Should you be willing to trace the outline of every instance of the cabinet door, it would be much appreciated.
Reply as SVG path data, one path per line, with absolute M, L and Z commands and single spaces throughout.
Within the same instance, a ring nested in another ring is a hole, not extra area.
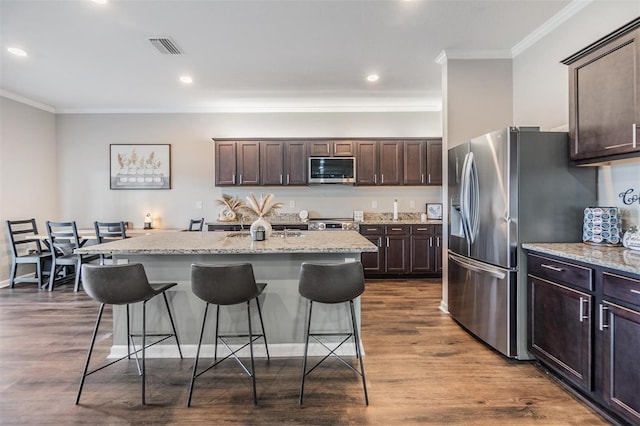
M 348 141 L 333 141 L 333 156 L 344 156 L 349 157 L 354 156 L 353 143 L 354 142 L 346 140 Z
M 357 143 L 356 168 L 356 183 L 359 185 L 377 185 L 377 146 L 375 141 L 360 141 Z
M 284 143 L 276 141 L 269 141 L 260 143 L 260 177 L 262 185 L 283 185 L 284 167 Z
M 577 386 L 587 391 L 592 391 L 592 335 L 591 331 L 592 317 L 592 296 L 588 294 L 545 280 L 528 275 L 529 297 L 529 333 L 528 337 L 530 350 L 543 362 Z
M 309 143 L 309 156 L 313 156 L 328 157 L 332 155 L 331 148 L 331 141 L 326 140 L 324 141 L 314 141 Z
M 603 379 L 604 397 L 609 407 L 626 418 L 633 424 L 640 424 L 640 368 L 638 363 L 640 354 L 640 312 L 622 307 L 605 301 L 600 308 L 602 316 L 600 329 L 603 333 L 604 341 L 602 353 L 604 366 Z
M 433 249 L 434 243 L 434 237 L 430 235 L 411 235 L 411 246 L 410 250 L 411 254 L 411 260 L 410 271 L 414 273 L 429 273 L 434 272 L 435 268 L 433 263 L 434 259 Z
M 370 273 L 377 274 L 385 272 L 384 252 L 383 241 L 383 237 L 379 235 L 375 236 L 368 235 L 364 237 L 367 239 L 378 247 L 378 252 L 363 252 L 361 255 L 361 262 L 365 273 Z
M 403 154 L 404 158 L 403 165 L 403 185 L 422 185 L 426 183 L 426 163 L 427 159 L 426 150 L 426 141 L 405 141 Z
M 385 253 L 386 273 L 405 273 L 409 271 L 409 266 L 408 251 L 411 237 L 402 235 L 388 235 L 384 237 L 386 241 Z
M 570 154 L 571 160 L 582 160 L 636 152 L 640 153 L 637 127 L 640 123 L 640 30 L 636 30 L 615 40 L 588 54 L 571 65 L 569 69 L 569 107 L 570 111 L 569 132 L 571 150 Z
M 381 185 L 400 185 L 402 182 L 402 174 L 403 170 L 402 166 L 403 158 L 403 141 L 380 141 L 378 148 L 378 160 L 380 181 L 378 183 Z
M 237 169 L 236 166 L 236 142 L 215 142 L 215 186 L 227 186 L 236 184 Z
M 427 157 L 427 185 L 442 185 L 442 139 L 431 139 L 427 141 L 426 155 Z
M 285 171 L 284 184 L 289 185 L 307 185 L 307 143 L 299 141 L 301 142 L 288 141 L 285 146 L 285 154 L 284 161 Z
M 443 258 L 442 239 L 442 227 L 438 226 L 439 230 L 434 237 L 434 242 L 435 240 L 434 247 L 434 271 L 441 274 L 443 271 L 443 263 L 442 256 Z
M 240 185 L 250 186 L 251 185 L 256 186 L 260 184 L 260 158 L 259 151 L 260 144 L 256 141 L 246 141 L 242 142 L 237 142 L 236 148 L 237 158 L 237 169 L 238 175 L 237 184 Z

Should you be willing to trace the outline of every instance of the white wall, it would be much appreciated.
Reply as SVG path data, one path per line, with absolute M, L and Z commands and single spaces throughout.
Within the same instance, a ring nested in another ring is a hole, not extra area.
M 58 159 L 56 153 L 55 126 L 55 115 L 51 113 L 0 96 L 0 217 L 3 229 L 0 233 L 0 282 L 8 278 L 11 259 L 6 233 L 4 229 L 6 220 L 28 219 L 35 218 L 40 231 L 45 231 L 44 222 L 55 215 L 58 207 L 57 182 Z M 17 273 L 27 272 L 24 268 Z
M 212 138 L 245 137 L 410 137 L 441 136 L 441 112 L 387 113 L 279 113 L 233 114 L 229 113 L 209 114 L 62 114 L 57 116 L 56 135 L 59 152 L 59 186 L 60 208 L 57 214 L 59 219 L 75 219 L 81 227 L 88 226 L 95 220 L 124 220 L 133 222 L 135 227 L 142 227 L 144 215 L 151 211 L 156 227 L 184 228 L 191 217 L 204 217 L 209 221 L 214 221 L 220 209 L 214 202 L 224 193 L 244 197 L 250 192 L 273 192 L 278 200 L 286 203 L 283 213 L 309 210 L 312 216 L 350 217 L 353 210 L 391 212 L 395 197 L 400 201 L 400 211 L 424 211 L 426 202 L 441 202 L 441 188 L 409 187 L 369 188 L 335 185 L 328 185 L 298 188 L 258 187 L 243 189 L 214 187 L 214 163 Z M 172 190 L 109 190 L 109 145 L 113 143 L 130 143 L 134 144 L 171 143 L 172 177 Z M 203 201 L 203 210 L 196 208 L 196 201 Z M 378 210 L 372 209 L 372 201 L 378 201 Z M 409 208 L 409 201 L 414 201 L 415 207 Z M 289 201 L 294 201 L 295 208 L 289 207 Z
M 514 78 L 514 121 L 517 125 L 538 124 L 543 130 L 558 129 L 568 130 L 568 74 L 567 67 L 559 62 L 640 15 L 640 2 L 636 1 L 599 0 L 591 3 L 577 14 L 513 60 Z M 625 204 L 619 194 L 628 189 L 633 189 L 635 195 L 640 195 L 640 160 L 633 161 L 599 168 L 598 205 L 616 206 L 624 209 L 623 228 L 627 229 L 631 222 L 640 226 L 640 203 Z

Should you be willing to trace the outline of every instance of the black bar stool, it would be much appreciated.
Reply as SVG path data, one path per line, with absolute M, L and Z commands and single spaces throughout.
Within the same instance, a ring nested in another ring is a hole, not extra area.
M 134 263 L 121 265 L 82 265 L 83 285 L 87 294 L 95 300 L 101 303 L 77 396 L 76 406 L 79 402 L 86 377 L 115 363 L 131 356 L 135 355 L 142 381 L 142 404 L 145 405 L 145 357 L 147 348 L 170 338 L 174 336 L 181 360 L 182 355 L 173 318 L 166 294 L 167 290 L 177 285 L 177 283 L 167 283 L 149 284 L 142 264 Z M 90 360 L 104 309 L 106 304 L 115 305 L 126 305 L 127 323 L 128 354 L 123 357 L 88 372 Z M 162 294 L 168 313 L 173 333 L 167 334 L 146 334 L 146 303 L 158 294 Z M 129 319 L 129 304 L 142 302 L 142 334 L 131 334 Z M 129 343 L 133 343 L 133 338 L 142 336 L 141 349 L 136 349 L 131 353 Z M 159 337 L 160 339 L 147 345 L 146 337 Z M 138 362 L 138 352 L 142 352 L 141 359 L 141 366 Z
M 210 265 L 192 264 L 191 282 L 193 293 L 206 303 L 194 366 L 189 391 L 187 406 L 191 405 L 192 396 L 195 379 L 201 375 L 230 357 L 234 358 L 247 375 L 252 378 L 254 406 L 257 404 L 253 342 L 262 337 L 264 341 L 267 356 L 269 360 L 269 354 L 260 305 L 258 298 L 263 292 L 267 284 L 255 282 L 252 265 L 248 263 L 229 265 Z M 248 327 L 248 334 L 219 335 L 219 314 L 221 305 L 234 305 L 246 302 L 247 307 Z M 214 362 L 204 370 L 197 374 L 197 369 L 208 310 L 210 304 L 216 305 L 216 322 L 214 346 Z M 250 301 L 256 300 L 261 327 L 263 334 L 253 334 L 252 327 Z M 224 339 L 233 337 L 248 337 L 248 342 L 234 351 Z M 250 348 L 251 370 L 247 368 L 236 354 L 247 346 Z M 217 351 L 218 339 L 228 350 L 230 354 L 217 361 Z
M 305 380 L 306 376 L 310 373 L 324 361 L 332 355 L 337 358 L 350 369 L 362 377 L 365 402 L 368 406 L 368 397 L 362 355 L 360 349 L 360 342 L 353 300 L 364 292 L 364 274 L 361 262 L 355 262 L 335 264 L 317 264 L 305 262 L 301 266 L 299 282 L 299 292 L 301 296 L 309 300 L 309 310 L 307 326 L 305 332 L 305 344 L 303 365 L 299 401 L 302 406 Z M 310 333 L 313 302 L 329 304 L 349 303 L 351 318 L 351 333 Z M 310 336 L 330 352 L 311 368 L 307 371 L 307 356 Z M 359 360 L 360 367 L 359 371 L 335 352 L 342 345 L 352 337 L 354 339 L 356 355 Z M 322 336 L 340 336 L 345 338 L 332 349 L 319 339 Z

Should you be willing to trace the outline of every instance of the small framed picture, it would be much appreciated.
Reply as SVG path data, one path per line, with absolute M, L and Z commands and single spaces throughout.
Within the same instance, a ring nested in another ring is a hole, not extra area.
M 442 218 L 442 204 L 440 203 L 427 203 L 426 206 L 427 219 L 430 220 L 441 220 Z

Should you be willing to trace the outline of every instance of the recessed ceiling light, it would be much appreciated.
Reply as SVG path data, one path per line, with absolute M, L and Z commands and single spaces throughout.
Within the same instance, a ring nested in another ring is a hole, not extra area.
M 27 56 L 27 53 L 23 50 L 19 48 L 13 47 L 9 47 L 7 50 L 11 53 L 17 56 L 21 56 L 23 57 Z
M 193 81 L 192 77 L 187 75 L 180 76 L 180 81 L 185 84 L 191 84 Z
M 366 79 L 370 82 L 375 82 L 379 80 L 379 75 L 375 74 L 371 74 L 366 77 Z

